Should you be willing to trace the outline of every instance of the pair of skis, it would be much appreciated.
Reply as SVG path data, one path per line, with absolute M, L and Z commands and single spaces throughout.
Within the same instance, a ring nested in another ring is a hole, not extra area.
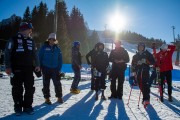
M 142 68 L 140 75 L 141 75 L 140 78 L 140 84 L 138 85 L 140 90 L 138 102 L 138 108 L 139 106 L 140 100 L 142 92 L 142 76 L 143 70 Z M 143 101 L 142 103 L 145 109 L 146 108 L 148 108 L 146 107 L 150 104 L 149 101 Z M 131 87 L 131 88 L 129 96 L 127 105 L 129 105 L 130 95 L 131 97 L 132 90 L 134 86 L 133 84 Z M 136 79 L 137 81 L 137 76 L 135 77 Z

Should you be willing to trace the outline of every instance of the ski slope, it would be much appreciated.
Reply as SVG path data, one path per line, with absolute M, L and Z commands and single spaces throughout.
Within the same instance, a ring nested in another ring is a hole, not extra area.
M 11 86 L 8 77 L 0 79 L 0 98 L 1 96 L 0 103 L 0 119 L 7 120 L 17 120 L 21 119 L 36 120 L 36 119 L 43 120 L 102 120 L 151 120 L 149 119 L 156 120 L 161 120 L 159 119 L 168 120 L 180 120 L 180 83 L 173 83 L 173 91 L 172 95 L 174 100 L 171 104 L 167 99 L 167 89 L 165 89 L 166 94 L 165 95 L 165 100 L 162 104 L 158 99 L 158 92 L 157 88 L 151 88 L 151 96 L 150 100 L 151 102 L 151 106 L 150 104 L 146 110 L 141 103 L 138 108 L 139 87 L 135 87 L 133 88 L 131 97 L 129 105 L 127 105 L 129 93 L 130 93 L 130 87 L 127 80 L 124 84 L 123 100 L 114 99 L 110 100 L 103 101 L 99 99 L 99 100 L 95 101 L 95 92 L 90 91 L 90 80 L 82 81 L 80 82 L 79 87 L 81 89 L 81 93 L 77 95 L 72 95 L 74 94 L 69 93 L 70 85 L 71 87 L 72 80 L 62 80 L 63 98 L 65 102 L 62 104 L 56 103 L 56 100 L 54 92 L 54 87 L 51 81 L 51 95 L 52 105 L 48 105 L 44 104 L 44 100 L 42 92 L 42 79 L 35 79 L 35 84 L 36 90 L 34 96 L 34 101 L 33 105 L 35 110 L 35 115 L 28 115 L 24 113 L 20 116 L 15 116 L 13 109 L 13 101 L 11 95 Z M 107 87 L 105 91 L 105 95 L 106 97 L 110 96 L 110 82 L 108 81 L 106 82 Z M 101 93 L 98 97 L 100 98 Z

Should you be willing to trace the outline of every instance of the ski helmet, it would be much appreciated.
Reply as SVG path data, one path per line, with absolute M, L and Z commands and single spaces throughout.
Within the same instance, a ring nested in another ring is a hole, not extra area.
M 167 50 L 168 49 L 168 45 L 166 44 L 161 44 L 163 45 L 159 48 L 162 50 Z
M 143 46 L 144 48 L 143 50 L 145 50 L 145 45 L 143 42 L 139 42 L 138 45 L 138 52 L 139 50 L 139 46 Z
M 100 42 L 98 43 L 97 44 L 97 49 L 100 50 L 99 46 L 101 46 L 102 44 L 104 50 L 104 44 Z
M 81 44 L 80 43 L 79 41 L 74 41 L 73 43 L 73 47 L 76 47 Z

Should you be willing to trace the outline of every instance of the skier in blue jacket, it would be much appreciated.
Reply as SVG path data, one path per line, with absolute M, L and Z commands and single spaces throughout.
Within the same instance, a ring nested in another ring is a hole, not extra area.
M 40 49 L 39 54 L 39 58 L 42 71 L 43 75 L 43 88 L 42 90 L 44 95 L 45 101 L 45 103 L 50 104 L 51 104 L 51 102 L 49 98 L 50 96 L 50 88 L 49 90 L 50 83 L 50 79 L 52 79 L 54 84 L 56 96 L 57 98 L 57 102 L 62 103 L 63 103 L 62 96 L 62 88 L 61 83 L 59 78 L 60 76 L 62 64 L 62 56 L 61 51 L 57 44 L 56 35 L 55 33 L 50 33 L 48 39 L 45 43 Z
M 80 92 L 79 88 L 78 90 L 78 85 L 81 79 L 81 73 L 80 71 L 82 67 L 81 64 L 82 63 L 81 60 L 81 54 L 79 50 L 80 48 L 80 42 L 78 41 L 74 41 L 73 44 L 71 57 L 72 57 L 71 61 L 72 59 L 72 68 L 74 73 L 74 77 L 70 90 L 71 93 L 75 94 L 79 94 Z

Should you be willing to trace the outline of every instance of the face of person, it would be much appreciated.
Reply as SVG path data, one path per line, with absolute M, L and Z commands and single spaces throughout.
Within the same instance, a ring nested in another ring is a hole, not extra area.
M 54 45 L 56 40 L 52 38 L 48 39 L 50 45 Z
M 102 45 L 100 45 L 99 48 L 100 51 L 103 51 L 104 50 L 104 46 Z
M 79 49 L 80 47 L 80 45 L 75 46 Z
M 139 48 L 139 51 L 143 51 L 144 49 L 144 47 L 143 46 L 139 46 L 138 50 Z
M 121 43 L 117 43 L 115 44 L 116 48 L 120 48 L 121 47 Z
M 167 49 L 162 49 L 162 52 L 165 52 L 166 50 Z
M 25 37 L 30 37 L 32 33 L 32 29 L 28 29 L 21 32 Z

